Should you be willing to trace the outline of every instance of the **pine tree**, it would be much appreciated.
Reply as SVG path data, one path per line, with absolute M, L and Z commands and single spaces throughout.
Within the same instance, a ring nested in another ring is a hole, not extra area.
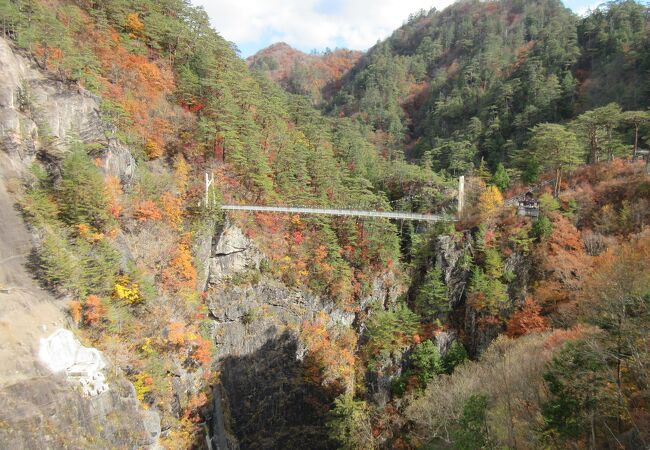
M 423 316 L 432 320 L 436 318 L 441 314 L 449 312 L 450 308 L 447 288 L 442 279 L 442 270 L 437 265 L 427 273 L 423 284 L 420 288 L 415 301 L 419 311 Z

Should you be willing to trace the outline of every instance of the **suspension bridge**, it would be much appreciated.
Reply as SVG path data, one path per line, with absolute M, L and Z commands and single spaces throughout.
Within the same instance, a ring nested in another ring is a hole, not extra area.
M 409 212 L 400 212 L 354 209 L 341 209 L 298 206 L 273 206 L 251 205 L 241 205 L 228 204 L 219 206 L 221 209 L 231 211 L 263 212 L 293 214 L 301 214 L 356 217 L 385 218 L 399 220 L 408 220 L 428 222 L 453 221 L 457 220 L 454 216 L 442 214 L 425 214 Z M 205 194 L 204 205 L 216 204 L 215 197 L 210 195 L 210 188 L 214 182 L 214 176 L 209 176 L 207 172 L 205 175 Z M 461 177 L 459 189 L 461 193 L 459 197 L 459 211 L 462 207 L 461 201 L 464 183 L 464 177 Z
M 309 214 L 318 215 L 341 216 L 366 217 L 421 221 L 431 222 L 448 221 L 456 221 L 454 217 L 448 215 L 434 214 L 423 214 L 407 212 L 374 211 L 350 209 L 337 209 L 283 206 L 234 205 L 221 205 L 221 209 L 235 211 L 263 212 L 297 214 Z

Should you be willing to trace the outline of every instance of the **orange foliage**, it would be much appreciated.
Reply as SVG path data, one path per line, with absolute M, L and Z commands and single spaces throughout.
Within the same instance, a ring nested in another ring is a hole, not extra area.
M 197 395 L 193 397 L 189 400 L 184 412 L 183 417 L 197 423 L 201 421 L 200 410 L 207 405 L 208 401 L 208 396 L 202 392 Z
M 115 218 L 119 218 L 123 210 L 123 206 L 120 202 L 120 198 L 123 194 L 119 178 L 114 176 L 108 175 L 105 180 L 106 186 L 106 190 L 108 197 L 108 211 L 111 216 Z
M 592 260 L 586 255 L 580 233 L 564 216 L 553 212 L 549 216 L 553 224 L 553 232 L 544 245 L 539 248 L 537 252 L 544 276 L 544 282 L 535 289 L 533 296 L 544 309 L 554 309 L 561 304 L 575 300 L 575 295 L 580 286 L 580 281 L 581 274 L 588 273 Z
M 140 222 L 144 222 L 150 220 L 162 220 L 162 213 L 156 204 L 156 203 L 150 200 L 145 200 L 138 204 L 135 212 L 134 217 Z
M 549 336 L 543 346 L 548 349 L 558 349 L 566 342 L 576 340 L 582 338 L 585 334 L 594 332 L 597 330 L 593 328 L 588 328 L 580 324 L 568 329 L 557 329 Z
M 89 295 L 85 302 L 84 315 L 84 319 L 85 323 L 92 326 L 97 324 L 102 321 L 106 314 L 106 309 L 101 300 L 98 296 L 94 295 Z
M 186 332 L 184 324 L 180 322 L 172 322 L 168 328 L 168 341 L 174 345 L 181 346 L 185 344 L 186 340 Z
M 212 349 L 210 340 L 199 337 L 197 339 L 197 346 L 192 355 L 192 358 L 197 362 L 205 366 L 209 365 L 212 359 Z
M 305 321 L 302 326 L 301 337 L 309 352 L 309 356 L 306 366 L 306 371 L 311 382 L 325 385 L 340 384 L 347 390 L 351 390 L 354 382 L 355 361 L 355 351 L 357 339 L 353 331 L 340 329 L 333 332 L 327 328 L 329 317 L 322 311 L 314 321 Z
M 177 229 L 181 226 L 183 218 L 182 202 L 180 198 L 176 197 L 169 192 L 166 192 L 162 195 L 160 200 L 164 216 L 168 223 L 173 227 Z
M 75 324 L 79 324 L 81 320 L 82 316 L 82 306 L 80 302 L 75 300 L 69 302 L 68 306 L 70 315 L 72 319 Z
M 507 335 L 511 337 L 518 337 L 533 332 L 540 332 L 548 329 L 548 323 L 546 319 L 540 315 L 541 309 L 531 298 L 525 300 L 523 309 L 513 314 L 507 326 Z
M 174 256 L 170 262 L 169 266 L 163 271 L 162 276 L 163 285 L 166 290 L 173 291 L 177 291 L 183 288 L 195 288 L 197 277 L 197 273 L 192 260 L 193 260 L 189 244 L 189 236 L 186 234 L 178 245 Z

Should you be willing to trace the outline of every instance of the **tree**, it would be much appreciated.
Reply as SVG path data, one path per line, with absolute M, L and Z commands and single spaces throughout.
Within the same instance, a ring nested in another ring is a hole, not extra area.
M 543 376 L 551 395 L 550 399 L 542 405 L 542 413 L 544 418 L 546 434 L 552 438 L 559 438 L 563 440 L 583 438 L 590 443 L 590 448 L 598 448 L 596 430 L 604 430 L 603 421 L 616 411 L 613 393 L 607 385 L 607 379 L 603 371 L 605 366 L 597 351 L 584 340 L 570 342 L 555 356 Z
M 513 337 L 517 337 L 532 332 L 540 332 L 545 330 L 549 327 L 546 319 L 540 315 L 541 309 L 533 299 L 529 298 L 525 300 L 522 310 L 515 313 L 508 322 L 507 329 L 508 336 Z
M 554 193 L 556 197 L 559 193 L 562 174 L 563 170 L 570 170 L 576 167 L 581 161 L 581 151 L 575 133 L 568 130 L 563 125 L 546 123 L 535 126 L 532 130 L 532 136 L 528 144 L 532 157 L 536 159 L 545 170 L 552 170 L 556 172 Z
M 428 382 L 438 375 L 444 373 L 444 369 L 439 349 L 430 339 L 416 346 L 409 359 L 413 369 L 417 375 L 421 386 L 425 388 Z
M 416 297 L 415 302 L 419 311 L 423 316 L 434 320 L 439 314 L 449 312 L 450 310 L 447 288 L 442 278 L 442 270 L 437 265 L 425 275 L 425 279 Z
M 494 185 L 489 185 L 486 190 L 482 192 L 479 198 L 479 202 L 478 206 L 482 219 L 488 219 L 503 205 L 504 201 L 503 197 L 500 190 Z
M 355 400 L 351 394 L 342 394 L 334 401 L 334 407 L 330 412 L 330 417 L 327 423 L 327 427 L 329 431 L 329 436 L 340 444 L 340 449 L 358 450 L 356 449 L 367 450 L 375 448 L 368 406 L 364 401 Z
M 87 224 L 99 230 L 103 229 L 109 220 L 108 211 L 108 199 L 104 180 L 99 170 L 94 166 L 86 153 L 80 146 L 76 146 L 66 157 L 63 162 L 61 180 L 56 189 L 57 202 L 59 206 L 61 219 L 70 225 Z
M 650 113 L 646 111 L 627 111 L 622 114 L 622 120 L 633 125 L 635 130 L 634 141 L 633 158 L 637 159 L 636 158 L 638 147 L 639 129 L 641 125 L 646 124 L 650 122 Z
M 473 394 L 467 400 L 464 406 L 462 416 L 459 421 L 459 425 L 453 434 L 453 450 L 461 450 L 487 449 L 492 447 L 489 435 L 489 430 L 487 422 L 488 400 L 488 396 L 484 394 Z
M 455 340 L 442 358 L 442 367 L 445 373 L 450 374 L 453 372 L 456 367 L 468 359 L 468 354 L 464 346 L 459 340 Z
M 608 157 L 611 157 L 613 153 L 613 145 L 612 136 L 613 130 L 619 125 L 621 118 L 621 109 L 619 105 L 615 103 L 610 103 L 608 105 L 588 111 L 581 115 L 576 119 L 575 123 L 579 130 L 586 134 L 588 141 L 588 146 L 589 150 L 588 161 L 592 165 L 600 160 L 601 147 L 600 140 L 606 133 L 607 141 Z
M 499 163 L 495 172 L 490 181 L 496 186 L 503 192 L 508 188 L 510 183 L 510 179 L 508 174 L 503 164 Z

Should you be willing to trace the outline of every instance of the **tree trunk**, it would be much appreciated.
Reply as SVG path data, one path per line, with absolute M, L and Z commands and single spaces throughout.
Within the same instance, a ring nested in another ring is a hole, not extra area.
M 634 148 L 633 159 L 636 160 L 638 145 L 638 136 L 639 124 L 635 124 L 635 133 Z
M 560 192 L 561 174 L 561 168 L 557 168 L 556 171 L 556 177 L 554 191 L 554 197 L 556 198 L 558 197 Z

